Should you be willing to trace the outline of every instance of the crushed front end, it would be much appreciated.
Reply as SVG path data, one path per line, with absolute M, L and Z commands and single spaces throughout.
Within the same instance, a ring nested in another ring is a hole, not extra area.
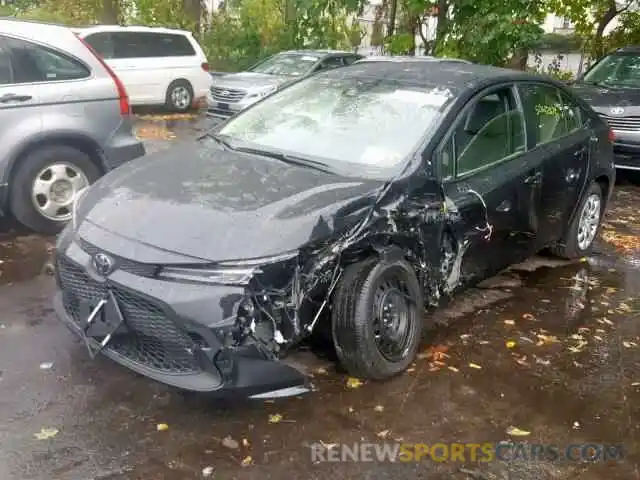
M 297 253 L 287 254 L 260 268 L 256 264 L 216 269 L 217 274 L 199 266 L 184 268 L 169 267 L 153 260 L 161 257 L 151 246 L 128 244 L 128 240 L 102 232 L 98 242 L 89 242 L 68 228 L 59 237 L 56 253 L 56 275 L 58 287 L 54 301 L 55 311 L 68 327 L 85 342 L 91 355 L 103 354 L 120 364 L 155 380 L 186 390 L 206 392 L 233 392 L 248 396 L 263 396 L 301 393 L 309 389 L 308 376 L 280 359 L 289 347 L 305 336 L 297 315 L 306 309 L 296 303 L 295 288 L 302 276 L 294 274 L 298 257 Z M 123 251 L 135 251 L 137 255 L 117 255 Z M 107 244 L 115 248 L 99 248 L 94 243 Z M 325 279 L 315 278 L 315 285 L 322 284 Z M 145 259 L 139 262 L 129 258 Z M 105 266 L 105 257 L 110 263 Z

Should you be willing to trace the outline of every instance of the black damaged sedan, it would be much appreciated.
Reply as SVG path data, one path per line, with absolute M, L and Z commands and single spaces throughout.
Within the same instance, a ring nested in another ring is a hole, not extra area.
M 329 332 L 342 365 L 353 377 L 384 380 L 404 371 L 414 358 L 424 330 L 430 326 L 429 308 L 445 297 L 545 248 L 567 259 L 589 254 L 614 185 L 613 153 L 607 126 L 585 103 L 560 84 L 538 76 L 483 66 L 433 61 L 359 64 L 315 75 L 275 93 L 198 139 L 124 165 L 81 193 L 75 202 L 73 222 L 58 236 L 56 264 L 59 289 L 54 301 L 58 315 L 85 343 L 90 355 L 103 354 L 138 373 L 183 389 L 263 397 L 298 393 L 308 385 L 306 376 L 287 360 L 287 353 L 317 331 Z

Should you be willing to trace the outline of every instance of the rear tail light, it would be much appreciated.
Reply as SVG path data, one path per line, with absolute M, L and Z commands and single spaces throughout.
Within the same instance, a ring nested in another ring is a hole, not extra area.
M 120 113 L 123 116 L 129 116 L 131 113 L 131 107 L 126 89 L 121 81 L 112 69 L 108 66 L 104 60 L 95 50 L 95 49 L 76 33 L 76 35 L 79 39 L 88 49 L 100 63 L 111 77 L 114 82 L 119 97 Z
M 203 71 L 208 72 L 209 72 L 209 64 L 205 62 L 201 64 L 201 67 Z
M 610 143 L 614 143 L 616 139 L 616 137 L 615 132 L 611 129 L 609 129 L 608 135 L 608 139 Z

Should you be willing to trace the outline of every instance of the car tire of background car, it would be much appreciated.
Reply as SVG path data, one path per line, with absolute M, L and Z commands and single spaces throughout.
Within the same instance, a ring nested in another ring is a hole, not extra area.
M 392 377 L 403 372 L 413 360 L 420 344 L 423 321 L 423 308 L 421 288 L 411 265 L 404 260 L 383 260 L 369 259 L 349 266 L 345 270 L 336 290 L 332 305 L 332 336 L 337 355 L 342 365 L 350 375 L 365 379 L 380 380 Z M 393 339 L 393 327 L 398 327 L 395 334 L 401 338 L 396 352 L 385 351 L 379 342 L 385 339 L 381 332 L 385 332 Z M 385 319 L 381 318 L 385 312 Z
M 172 111 L 182 113 L 186 112 L 192 108 L 194 96 L 193 89 L 190 83 L 186 80 L 180 79 L 172 82 L 167 89 L 166 98 L 166 107 Z
M 593 182 L 587 190 L 581 201 L 574 217 L 571 222 L 565 238 L 561 244 L 556 245 L 551 248 L 551 252 L 556 256 L 567 259 L 574 259 L 579 258 L 590 253 L 600 228 L 601 219 L 603 214 L 603 189 L 598 183 Z M 588 235 L 586 241 L 584 235 Z
M 50 145 L 33 151 L 18 160 L 17 166 L 10 179 L 10 193 L 9 204 L 14 217 L 22 224 L 39 233 L 50 234 L 59 233 L 70 219 L 71 213 L 71 202 L 68 207 L 59 209 L 59 220 L 55 220 L 56 215 L 46 216 L 35 204 L 42 204 L 45 197 L 49 202 L 52 197 L 58 197 L 60 205 L 69 202 L 68 198 L 73 198 L 78 191 L 96 181 L 100 176 L 100 171 L 88 155 L 74 148 L 62 145 Z M 36 195 L 37 184 L 39 184 L 43 193 Z

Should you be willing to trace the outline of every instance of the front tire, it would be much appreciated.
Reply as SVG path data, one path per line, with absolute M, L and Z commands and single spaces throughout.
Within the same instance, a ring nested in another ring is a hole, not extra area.
M 582 257 L 589 254 L 592 250 L 594 241 L 598 234 L 600 227 L 602 217 L 604 212 L 603 205 L 603 193 L 602 188 L 599 184 L 594 182 L 590 186 L 580 203 L 576 214 L 572 220 L 565 238 L 562 244 L 554 246 L 551 250 L 553 254 L 562 258 L 571 260 Z
M 194 96 L 193 89 L 190 83 L 185 80 L 175 80 L 168 87 L 165 100 L 166 106 L 170 111 L 181 113 L 186 112 L 192 108 Z
M 403 372 L 414 359 L 420 344 L 423 322 L 423 308 L 421 288 L 411 265 L 403 259 L 391 261 L 371 259 L 348 266 L 337 288 L 332 307 L 332 336 L 339 360 L 349 374 L 364 379 L 381 380 L 390 378 Z
M 60 145 L 50 145 L 31 152 L 18 160 L 18 165 L 10 180 L 10 208 L 14 216 L 19 222 L 38 233 L 57 234 L 71 218 L 73 200 L 78 192 L 96 181 L 100 176 L 100 171 L 87 154 L 71 147 Z

